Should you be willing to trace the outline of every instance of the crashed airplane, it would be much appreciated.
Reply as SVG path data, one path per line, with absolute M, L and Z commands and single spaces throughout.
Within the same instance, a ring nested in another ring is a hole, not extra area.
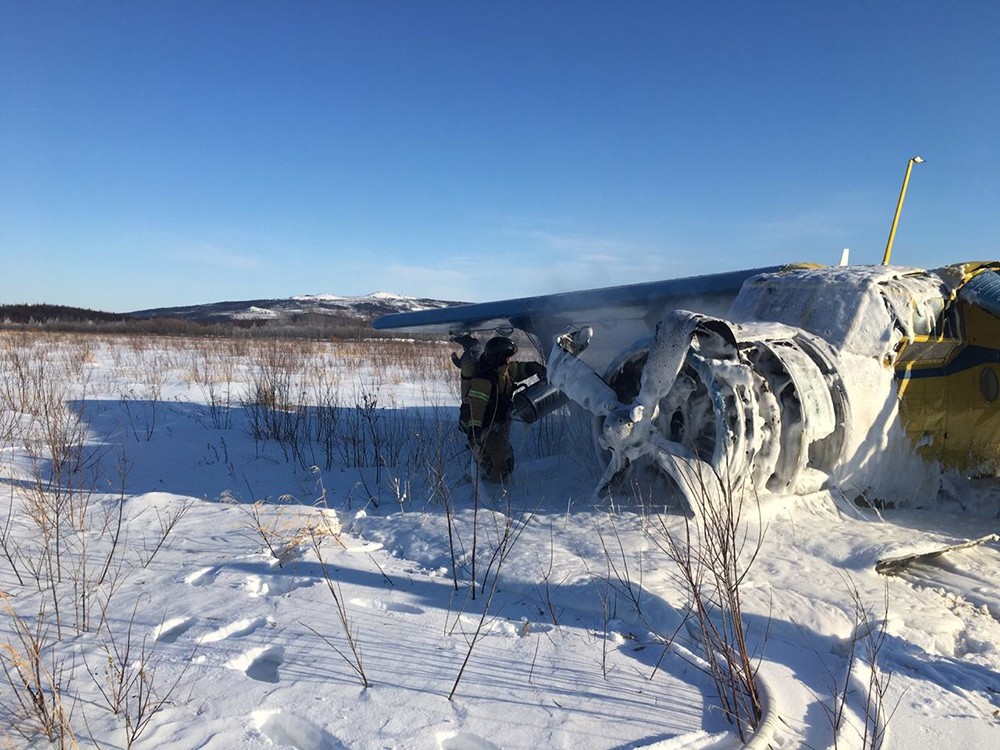
M 595 452 L 602 467 L 600 491 L 625 482 L 662 484 L 679 489 L 691 504 L 712 476 L 726 493 L 739 489 L 796 495 L 824 488 L 839 490 L 849 499 L 872 504 L 916 504 L 936 494 L 943 470 L 990 476 L 1000 474 L 1000 262 L 971 262 L 930 270 L 893 266 L 842 266 L 792 265 L 390 315 L 375 320 L 375 328 L 460 334 L 523 331 L 547 354 L 548 382 L 535 384 L 518 396 L 518 410 L 528 422 L 570 401 L 592 414 Z

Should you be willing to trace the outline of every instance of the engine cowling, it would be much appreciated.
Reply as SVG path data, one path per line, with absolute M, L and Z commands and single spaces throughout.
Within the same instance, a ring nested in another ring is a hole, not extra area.
M 668 311 L 657 323 L 654 335 L 619 354 L 599 376 L 575 356 L 574 348 L 557 342 L 549 361 L 549 380 L 595 416 L 594 442 L 604 468 L 599 490 L 633 479 L 643 485 L 655 478 L 679 489 L 692 506 L 699 496 L 749 491 L 799 495 L 829 485 L 849 496 L 908 502 L 918 493 L 936 492 L 941 468 L 934 462 L 921 460 L 901 425 L 894 365 L 902 349 L 916 337 L 933 335 L 941 321 L 948 288 L 938 273 L 883 267 L 830 268 L 800 267 L 748 279 L 725 319 L 681 310 Z

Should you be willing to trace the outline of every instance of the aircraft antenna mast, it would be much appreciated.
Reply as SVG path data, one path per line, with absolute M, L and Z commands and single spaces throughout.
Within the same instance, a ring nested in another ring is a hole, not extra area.
M 896 232 L 912 168 L 914 164 L 919 164 L 924 162 L 923 158 L 919 156 L 914 156 L 908 161 L 899 197 L 895 211 L 887 244 L 881 265 L 888 265 Z

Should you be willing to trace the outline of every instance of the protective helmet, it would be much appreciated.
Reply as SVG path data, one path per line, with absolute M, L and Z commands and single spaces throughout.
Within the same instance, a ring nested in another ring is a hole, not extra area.
M 486 344 L 482 357 L 485 362 L 494 366 L 502 364 L 505 362 L 517 352 L 517 346 L 509 337 L 498 336 L 490 339 Z

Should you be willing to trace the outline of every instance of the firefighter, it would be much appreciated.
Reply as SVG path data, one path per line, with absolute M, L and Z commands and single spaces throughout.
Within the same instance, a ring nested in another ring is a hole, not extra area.
M 460 426 L 467 436 L 470 448 L 479 465 L 482 478 L 493 483 L 499 483 L 513 472 L 514 456 L 509 440 L 512 399 L 517 384 L 534 376 L 545 379 L 547 369 L 538 362 L 511 361 L 517 350 L 516 344 L 509 337 L 497 336 L 487 341 L 480 357 L 462 368 L 462 405 L 460 415 Z

